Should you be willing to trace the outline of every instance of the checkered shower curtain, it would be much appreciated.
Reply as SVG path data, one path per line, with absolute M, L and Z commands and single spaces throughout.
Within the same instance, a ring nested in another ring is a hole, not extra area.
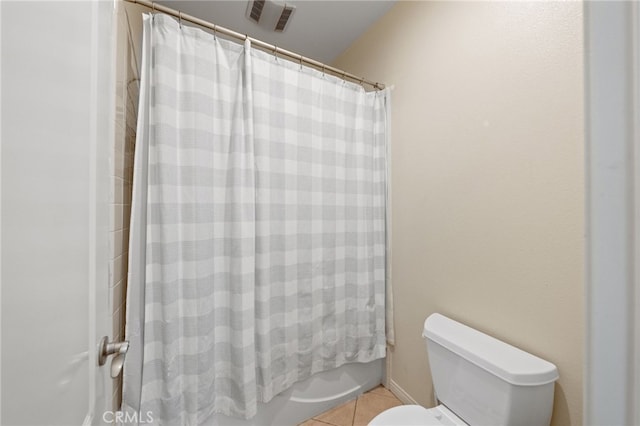
M 385 356 L 386 204 L 388 91 L 366 93 L 361 87 L 251 48 L 221 39 L 198 29 L 182 26 L 165 15 L 146 15 L 131 227 L 127 311 L 127 337 L 132 345 L 125 363 L 123 408 L 129 412 L 151 413 L 156 424 L 202 425 L 214 412 L 248 419 L 256 414 L 257 402 L 265 402 L 297 381 L 349 362 L 368 362 Z

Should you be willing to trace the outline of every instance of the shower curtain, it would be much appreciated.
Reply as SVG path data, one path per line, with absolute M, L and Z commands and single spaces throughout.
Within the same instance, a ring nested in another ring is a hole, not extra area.
M 365 92 L 361 87 L 260 51 L 216 37 L 204 31 L 184 26 L 164 15 L 145 15 L 141 90 L 136 145 L 130 243 L 126 334 L 131 344 L 124 368 L 123 409 L 128 412 L 151 413 L 155 424 L 199 425 L 214 413 L 246 418 L 255 415 L 258 402 L 265 402 L 300 379 L 351 362 L 368 362 L 385 356 L 386 215 L 388 91 Z

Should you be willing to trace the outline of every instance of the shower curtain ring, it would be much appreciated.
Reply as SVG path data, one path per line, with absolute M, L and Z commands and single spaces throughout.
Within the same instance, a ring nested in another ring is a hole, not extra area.
M 325 64 L 323 64 L 322 69 L 322 76 L 325 77 Z
M 183 12 L 179 11 L 179 25 L 181 29 L 182 27 L 182 13 Z
M 217 25 L 214 24 L 213 27 L 213 32 L 214 40 L 217 40 L 217 35 L 216 28 L 217 30 Z
M 277 62 L 278 60 L 278 54 L 277 56 L 278 51 L 278 47 L 274 45 L 274 57 Z
M 303 66 L 303 58 L 301 55 L 299 58 L 300 69 L 302 72 Z

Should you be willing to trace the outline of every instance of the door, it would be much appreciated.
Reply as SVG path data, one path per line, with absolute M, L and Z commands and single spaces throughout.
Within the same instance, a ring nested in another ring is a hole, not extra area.
M 112 129 L 112 107 L 111 49 L 113 1 L 41 2 L 1 1 L 0 5 L 1 35 L 1 264 L 1 366 L 0 423 L 13 425 L 100 424 L 110 422 L 111 399 L 109 363 L 99 369 L 95 360 L 99 337 L 110 334 L 111 323 L 108 294 L 108 168 Z
M 587 197 L 586 268 L 587 278 L 585 283 L 586 305 L 585 397 L 584 424 L 640 424 L 640 330 L 638 326 L 640 318 L 640 262 L 638 254 L 640 239 L 640 179 L 640 61 L 640 10 L 636 2 L 585 2 L 585 11 L 586 153 Z

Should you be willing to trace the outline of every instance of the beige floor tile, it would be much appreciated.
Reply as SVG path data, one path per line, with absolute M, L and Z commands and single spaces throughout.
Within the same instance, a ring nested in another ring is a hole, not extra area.
M 379 385 L 379 386 L 369 391 L 369 393 L 372 393 L 378 395 L 387 397 L 396 398 L 397 399 L 395 395 L 390 391 L 388 389 L 381 385 Z
M 378 414 L 387 409 L 397 406 L 402 405 L 401 401 L 394 397 L 383 396 L 372 393 L 366 393 L 358 397 L 353 426 L 365 426 Z
M 351 426 L 354 418 L 354 413 L 356 404 L 356 400 L 352 400 L 324 413 L 314 417 L 314 420 L 318 420 L 336 426 Z
M 312 419 L 305 421 L 305 422 L 298 425 L 299 426 L 332 426 L 330 424 L 313 419 Z

